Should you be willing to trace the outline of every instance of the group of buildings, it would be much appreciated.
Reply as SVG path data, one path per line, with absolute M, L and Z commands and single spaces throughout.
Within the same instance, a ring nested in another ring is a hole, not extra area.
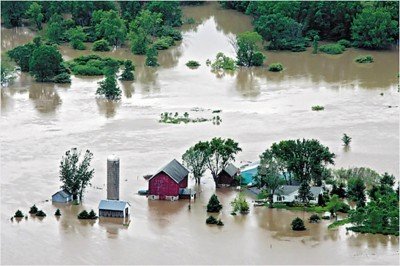
M 189 171 L 180 163 L 174 159 L 148 178 L 148 183 L 147 198 L 155 200 L 165 200 L 192 199 L 196 197 L 196 191 L 188 188 L 188 181 Z M 118 157 L 112 155 L 107 158 L 107 199 L 99 201 L 99 217 L 110 217 L 125 218 L 129 216 L 130 212 L 130 206 L 129 202 L 120 200 L 119 195 L 119 175 L 120 161 Z M 257 173 L 257 164 L 252 164 L 241 170 L 236 167 L 232 164 L 228 164 L 218 175 L 217 187 L 225 187 L 243 184 L 247 185 L 251 184 L 253 178 Z M 278 189 L 274 195 L 274 202 L 291 202 L 297 200 L 299 186 L 283 186 Z M 52 201 L 62 203 L 72 201 L 72 194 L 65 190 L 60 190 L 52 196 Z M 323 193 L 322 187 L 312 187 L 311 190 L 313 197 L 309 202 L 317 202 L 318 195 Z M 257 193 L 257 191 L 252 192 Z

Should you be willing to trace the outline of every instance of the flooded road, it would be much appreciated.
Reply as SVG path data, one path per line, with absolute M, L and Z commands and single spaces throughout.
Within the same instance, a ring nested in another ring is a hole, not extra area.
M 216 191 L 224 207 L 220 217 L 226 225 L 222 228 L 205 225 L 205 206 L 214 189 L 211 176 L 207 175 L 198 189 L 200 195 L 188 211 L 188 201 L 170 202 L 149 201 L 135 192 L 148 186 L 142 176 L 153 172 L 174 158 L 180 159 L 183 152 L 196 142 L 218 136 L 235 138 L 243 150 L 236 162 L 253 160 L 274 142 L 290 138 L 317 138 L 337 155 L 335 167 L 365 166 L 399 175 L 399 121 L 397 75 L 399 71 L 398 50 L 377 52 L 349 49 L 342 55 L 332 56 L 322 54 L 312 55 L 310 50 L 302 53 L 280 52 L 266 52 L 267 63 L 280 62 L 286 67 L 282 73 L 267 72 L 266 68 L 244 69 L 222 75 L 212 73 L 204 63 L 221 51 L 234 58 L 234 50 L 229 42 L 235 34 L 251 29 L 250 18 L 235 11 L 220 9 L 217 4 L 184 8 L 185 17 L 194 17 L 197 23 L 183 26 L 183 40 L 174 47 L 159 54 L 160 67 L 156 69 L 144 68 L 144 57 L 131 55 L 129 47 L 98 54 L 134 60 L 136 81 L 119 83 L 124 94 L 120 102 L 112 103 L 95 98 L 97 83 L 102 77 L 73 77 L 70 85 L 43 84 L 34 82 L 29 75 L 22 73 L 13 84 L 1 91 L 1 264 L 284 264 L 395 264 L 399 258 L 399 237 L 347 233 L 344 228 L 328 232 L 326 220 L 316 225 L 307 224 L 306 232 L 291 232 L 290 223 L 295 216 L 307 219 L 310 214 L 257 207 L 245 216 L 230 216 L 230 201 L 237 195 L 234 190 L 224 189 Z M 59 187 L 58 168 L 61 157 L 71 147 L 92 150 L 95 174 L 82 206 L 56 206 L 46 201 Z M 121 199 L 129 201 L 133 208 L 129 227 L 107 221 L 83 222 L 76 219 L 77 213 L 83 209 L 97 209 L 98 202 L 106 197 L 106 158 L 111 152 L 121 157 Z M 218 126 L 208 123 L 173 125 L 157 123 L 161 112 L 188 112 L 192 115 L 209 116 L 215 109 L 221 109 L 222 123 Z M 2 29 L 2 49 L 6 50 L 26 42 L 34 36 L 28 29 L 22 28 L 15 30 Z M 12 223 L 9 218 L 18 208 L 26 212 L 35 203 L 49 215 L 42 220 L 35 218 Z M 354 57 L 370 53 L 376 61 L 368 66 L 353 63 Z M 65 44 L 60 51 L 67 60 L 92 51 L 74 51 Z M 341 138 L 344 132 L 353 138 L 349 152 L 343 150 Z M 188 60 L 198 60 L 202 65 L 193 71 L 184 65 Z M 325 105 L 323 112 L 311 112 L 311 105 Z M 52 215 L 58 207 L 63 214 L 58 220 Z M 205 110 L 198 112 L 190 111 L 196 106 Z

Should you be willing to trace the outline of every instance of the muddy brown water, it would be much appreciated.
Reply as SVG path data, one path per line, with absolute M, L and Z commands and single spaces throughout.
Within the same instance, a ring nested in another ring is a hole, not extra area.
M 133 60 L 137 66 L 136 81 L 120 83 L 124 95 L 119 103 L 111 103 L 94 97 L 97 84 L 103 77 L 72 77 L 72 85 L 43 84 L 34 82 L 28 74 L 20 74 L 13 84 L 2 90 L 1 98 L 1 264 L 297 264 L 396 264 L 399 259 L 399 238 L 389 236 L 348 233 L 344 228 L 328 232 L 326 221 L 313 225 L 306 223 L 308 230 L 304 232 L 290 231 L 290 221 L 297 216 L 306 219 L 311 214 L 258 207 L 252 208 L 248 215 L 231 216 L 229 203 L 236 195 L 235 190 L 221 189 L 216 192 L 225 207 L 219 216 L 225 224 L 223 228 L 205 225 L 205 204 L 215 189 L 209 175 L 203 178 L 198 197 L 188 211 L 188 200 L 176 202 L 150 201 L 135 193 L 148 185 L 142 176 L 153 172 L 173 158 L 179 158 L 186 148 L 198 141 L 218 136 L 235 138 L 243 149 L 236 162 L 252 161 L 273 142 L 290 138 L 317 138 L 337 155 L 335 167 L 365 166 L 399 175 L 399 135 L 397 79 L 398 67 L 398 49 L 380 52 L 349 49 L 342 55 L 332 56 L 322 54 L 312 55 L 310 50 L 302 53 L 280 52 L 266 52 L 267 63 L 280 62 L 286 67 L 282 73 L 270 73 L 265 68 L 239 69 L 236 73 L 214 74 L 205 64 L 206 59 L 211 59 L 220 51 L 234 57 L 230 41 L 235 34 L 251 29 L 250 18 L 234 11 L 220 9 L 216 4 L 185 8 L 184 16 L 196 18 L 197 24 L 183 26 L 183 41 L 159 55 L 160 68 L 152 69 L 143 67 L 144 57 L 131 55 L 129 48 L 98 54 Z M 93 166 L 96 172 L 91 187 L 87 190 L 83 206 L 56 205 L 46 202 L 59 187 L 58 167 L 62 154 L 71 147 L 90 150 L 94 153 Z M 131 224 L 127 226 L 108 220 L 89 222 L 77 221 L 76 216 L 81 209 L 97 209 L 99 200 L 105 198 L 106 157 L 113 152 L 121 158 L 121 198 L 130 201 L 132 207 Z M 163 112 L 188 112 L 193 116 L 212 117 L 211 110 L 221 109 L 222 124 L 218 126 L 208 123 L 177 125 L 158 124 L 159 114 Z M 2 51 L 27 42 L 35 35 L 27 28 L 2 29 Z M 35 203 L 49 215 L 45 219 L 30 218 L 11 222 L 10 217 L 18 208 L 26 212 Z M 361 66 L 353 62 L 355 57 L 364 54 L 374 55 L 375 63 Z M 91 51 L 74 51 L 65 45 L 60 48 L 66 60 Z M 343 150 L 341 139 L 343 132 L 353 137 L 350 150 Z M 193 71 L 184 65 L 189 60 L 198 60 L 202 65 Z M 311 106 L 319 104 L 326 107 L 322 112 L 311 112 Z M 63 215 L 57 219 L 52 215 L 58 207 Z M 198 112 L 190 111 L 195 107 L 204 108 Z

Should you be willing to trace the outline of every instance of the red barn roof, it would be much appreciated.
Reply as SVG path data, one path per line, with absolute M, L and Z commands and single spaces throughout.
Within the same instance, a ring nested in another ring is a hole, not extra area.
M 157 171 L 149 180 L 149 181 L 157 175 L 162 172 L 166 173 L 168 176 L 172 178 L 175 182 L 179 184 L 189 173 L 189 171 L 180 163 L 175 159 L 173 159 L 173 160 L 162 168 Z

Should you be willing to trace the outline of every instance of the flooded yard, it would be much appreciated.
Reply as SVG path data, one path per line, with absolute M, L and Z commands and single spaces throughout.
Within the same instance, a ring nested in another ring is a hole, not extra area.
M 21 73 L 13 84 L 1 91 L 1 264 L 330 264 L 397 264 L 399 257 L 399 237 L 349 233 L 344 228 L 328 231 L 328 220 L 315 225 L 306 223 L 307 231 L 294 233 L 290 227 L 291 220 L 297 216 L 307 220 L 310 214 L 262 207 L 252 207 L 248 215 L 231 216 L 230 201 L 237 195 L 233 189 L 220 189 L 216 192 L 224 207 L 220 217 L 225 224 L 223 228 L 205 225 L 207 201 L 215 190 L 211 176 L 208 172 L 197 188 L 192 179 L 189 186 L 197 189 L 199 195 L 188 210 L 189 201 L 151 201 L 137 194 L 138 189 L 147 189 L 147 182 L 141 176 L 152 173 L 174 158 L 179 159 L 186 149 L 200 140 L 206 140 L 216 136 L 234 138 L 243 150 L 235 163 L 257 160 L 259 155 L 274 142 L 291 138 L 317 138 L 337 155 L 335 167 L 364 166 L 399 176 L 399 107 L 398 88 L 399 58 L 398 47 L 389 51 L 367 51 L 350 48 L 341 55 L 312 54 L 310 49 L 303 53 L 281 52 L 265 52 L 267 63 L 281 62 L 286 69 L 280 73 L 267 72 L 267 68 L 238 69 L 235 73 L 216 74 L 204 63 L 221 51 L 234 58 L 235 52 L 229 41 L 234 35 L 252 28 L 250 18 L 235 11 L 222 9 L 215 3 L 203 6 L 184 8 L 184 15 L 195 19 L 197 23 L 182 27 L 183 40 L 174 47 L 159 54 L 160 67 L 153 69 L 144 66 L 144 57 L 133 55 L 128 47 L 97 54 L 132 60 L 136 64 L 135 82 L 119 82 L 123 93 L 120 103 L 112 103 L 96 98 L 95 92 L 102 77 L 87 77 L 73 76 L 70 86 L 34 82 L 29 74 Z M 62 155 L 72 147 L 92 151 L 95 174 L 82 206 L 56 205 L 46 201 L 59 189 L 58 167 Z M 121 158 L 121 199 L 129 201 L 132 207 L 131 224 L 127 226 L 106 220 L 91 222 L 80 222 L 75 216 L 83 209 L 97 209 L 99 201 L 106 198 L 106 157 L 113 153 Z M 222 123 L 162 124 L 158 121 L 162 112 L 187 112 L 194 116 L 208 116 L 212 110 L 221 110 Z M 31 40 L 34 34 L 26 28 L 2 29 L 2 49 L 7 50 Z M 43 219 L 30 217 L 19 222 L 9 219 L 18 208 L 27 212 L 34 203 L 49 215 Z M 90 52 L 73 50 L 64 44 L 60 49 L 65 61 Z M 370 53 L 376 61 L 366 66 L 354 63 L 354 57 Z M 344 151 L 341 140 L 344 132 L 353 138 L 350 150 Z M 199 61 L 201 66 L 194 70 L 184 66 L 189 59 Z M 319 112 L 311 111 L 312 105 L 323 105 L 326 110 Z M 58 220 L 52 215 L 58 207 L 63 215 Z M 255 198 L 248 194 L 249 201 Z

